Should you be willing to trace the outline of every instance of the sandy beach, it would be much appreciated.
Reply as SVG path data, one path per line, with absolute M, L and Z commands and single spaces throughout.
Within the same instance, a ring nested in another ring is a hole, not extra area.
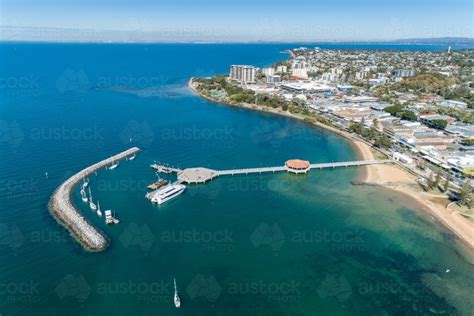
M 397 164 L 381 164 L 361 167 L 358 183 L 377 185 L 381 186 L 413 199 L 423 212 L 427 215 L 434 216 L 439 222 L 453 233 L 464 244 L 472 251 L 474 251 L 474 222 L 467 219 L 457 212 L 446 207 L 450 202 L 446 196 L 438 195 L 423 191 L 415 181 L 417 177 Z M 196 94 L 214 103 L 222 104 L 280 115 L 304 121 L 304 117 L 300 115 L 282 111 L 282 110 L 254 105 L 232 102 L 222 102 L 203 95 L 198 92 L 192 77 L 188 83 L 188 87 Z M 360 159 L 367 160 L 377 159 L 374 154 L 374 149 L 365 143 L 355 138 L 351 134 L 323 124 L 318 122 L 312 122 L 311 124 L 334 132 L 342 136 L 351 141 L 359 155 Z
M 467 219 L 457 212 L 446 207 L 450 202 L 448 198 L 443 196 L 423 191 L 415 181 L 417 177 L 401 167 L 394 164 L 392 165 L 374 165 L 362 167 L 359 179 L 360 183 L 375 184 L 405 195 L 413 199 L 423 212 L 433 216 L 442 224 L 458 237 L 460 240 L 472 250 L 474 250 L 474 222 Z M 367 144 L 353 139 L 353 143 L 362 159 L 374 159 L 374 155 L 371 148 Z

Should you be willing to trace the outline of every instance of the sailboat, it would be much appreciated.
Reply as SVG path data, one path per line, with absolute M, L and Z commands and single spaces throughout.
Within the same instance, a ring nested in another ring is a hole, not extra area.
M 86 203 L 88 202 L 87 194 L 85 190 L 83 189 L 85 188 L 81 188 L 80 192 L 81 196 L 83 202 Z
M 108 170 L 112 170 L 118 167 L 119 163 L 120 162 L 113 162 L 108 168 Z
M 136 157 L 136 155 L 134 154 L 127 159 L 131 161 L 134 160 Z
M 180 308 L 181 304 L 180 298 L 178 294 L 176 283 L 176 281 L 174 277 L 174 303 L 176 308 Z
M 88 188 L 87 187 L 89 183 L 88 178 L 87 180 L 83 179 L 82 189 Z
M 93 201 L 90 188 L 89 189 L 89 206 L 91 210 L 96 210 L 97 208 L 97 207 Z
M 100 204 L 98 200 L 97 207 L 97 215 L 100 217 L 102 217 L 102 212 L 100 208 Z

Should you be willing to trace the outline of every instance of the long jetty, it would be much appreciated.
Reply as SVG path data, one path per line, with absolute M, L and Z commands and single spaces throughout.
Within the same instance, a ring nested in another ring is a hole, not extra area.
M 215 170 L 201 167 L 181 169 L 177 168 L 171 168 L 157 164 L 150 165 L 151 167 L 159 171 L 165 168 L 177 174 L 177 183 L 185 183 L 189 184 L 198 183 L 204 183 L 215 178 L 216 177 L 229 175 L 256 174 L 282 172 L 305 173 L 312 169 L 325 169 L 332 168 L 330 169 L 345 167 L 362 166 L 378 164 L 393 163 L 393 160 L 386 159 L 388 160 L 366 160 L 352 161 L 338 162 L 307 164 L 305 170 L 300 171 L 289 168 L 287 165 L 283 166 L 252 168 L 221 170 Z
M 96 229 L 80 212 L 74 205 L 71 198 L 72 192 L 77 184 L 91 174 L 113 162 L 118 161 L 133 155 L 141 149 L 134 147 L 109 158 L 103 160 L 80 171 L 69 178 L 58 187 L 53 194 L 50 200 L 49 207 L 50 211 L 57 221 L 65 227 L 87 250 L 94 251 L 103 251 L 107 246 L 107 237 Z

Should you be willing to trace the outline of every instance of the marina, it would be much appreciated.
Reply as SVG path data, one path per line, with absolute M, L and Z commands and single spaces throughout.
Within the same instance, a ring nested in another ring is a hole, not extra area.
M 53 194 L 50 200 L 50 211 L 59 223 L 66 227 L 75 238 L 87 249 L 93 251 L 101 251 L 105 249 L 107 245 L 107 237 L 92 226 L 89 222 L 74 205 L 71 199 L 71 194 L 75 187 L 80 181 L 98 170 L 107 166 L 111 163 L 116 162 L 136 153 L 141 149 L 133 147 L 110 158 L 103 160 L 80 171 L 69 178 L 59 186 Z M 97 206 L 93 203 L 91 198 L 90 203 L 91 210 L 96 210 Z M 112 222 L 118 221 L 112 217 Z M 106 215 L 107 218 L 107 210 Z

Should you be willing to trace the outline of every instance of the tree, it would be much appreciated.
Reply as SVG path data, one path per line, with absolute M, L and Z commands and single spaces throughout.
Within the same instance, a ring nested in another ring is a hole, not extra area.
M 440 129 L 445 129 L 447 125 L 447 121 L 442 119 L 435 119 L 431 121 L 431 125 L 433 128 Z
M 435 178 L 433 183 L 433 187 L 436 188 L 439 186 L 441 179 L 441 172 L 439 169 L 436 173 Z
M 401 117 L 402 119 L 411 121 L 415 121 L 417 120 L 417 116 L 416 115 L 413 111 L 409 111 L 407 110 L 402 112 Z
M 425 170 L 427 165 L 425 160 L 420 158 L 420 159 L 417 160 L 417 167 L 421 170 Z
M 464 205 L 471 209 L 472 205 L 472 189 L 469 180 L 466 180 L 460 192 L 460 198 L 459 203 L 460 205 Z
M 449 188 L 450 182 L 450 176 L 448 175 L 445 180 L 443 187 L 443 192 L 447 192 Z
M 434 185 L 435 181 L 433 177 L 433 172 L 431 172 L 428 179 L 427 180 L 427 184 L 429 188 L 433 189 L 435 187 Z
M 391 146 L 391 142 L 390 138 L 384 135 L 382 135 L 382 136 L 376 139 L 374 143 L 374 146 L 384 148 L 390 148 Z

